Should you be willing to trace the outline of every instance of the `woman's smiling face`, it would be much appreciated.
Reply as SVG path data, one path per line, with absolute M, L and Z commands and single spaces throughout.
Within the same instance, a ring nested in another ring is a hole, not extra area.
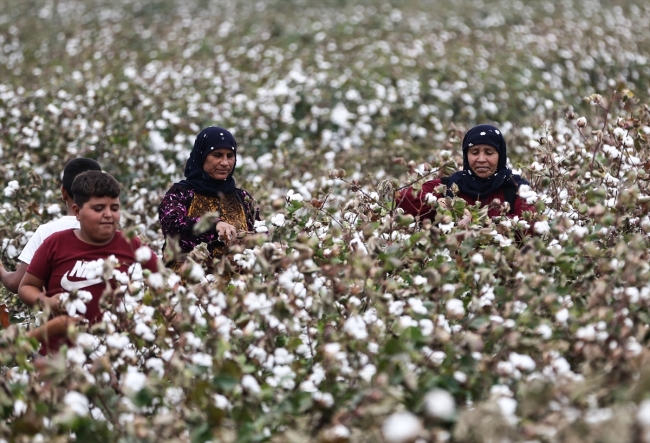
M 499 153 L 493 146 L 484 144 L 478 144 L 470 147 L 467 152 L 467 157 L 469 165 L 475 175 L 481 178 L 486 178 L 492 176 L 497 170 L 499 159 Z
M 212 179 L 219 180 L 225 180 L 230 174 L 234 166 L 236 157 L 234 152 L 228 148 L 218 148 L 208 154 L 205 159 L 203 165 L 203 169 Z

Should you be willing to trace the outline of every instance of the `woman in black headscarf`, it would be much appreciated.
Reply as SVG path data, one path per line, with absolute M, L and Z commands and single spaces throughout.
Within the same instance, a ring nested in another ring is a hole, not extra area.
M 240 232 L 253 231 L 255 220 L 259 220 L 259 211 L 253 198 L 247 191 L 236 187 L 233 175 L 235 169 L 237 145 L 233 135 L 226 129 L 219 127 L 208 127 L 200 132 L 196 139 L 185 168 L 185 179 L 173 185 L 166 193 L 159 207 L 159 217 L 163 233 L 166 237 L 174 237 L 178 242 L 181 254 L 168 262 L 168 266 L 175 270 L 180 269 L 186 254 L 202 243 L 206 243 L 212 258 L 218 258 L 227 252 L 227 246 Z M 207 230 L 198 234 L 194 232 L 195 225 L 200 222 L 201 217 L 210 212 L 219 212 L 218 218 L 208 226 Z
M 488 216 L 497 216 L 501 214 L 500 205 L 490 205 L 496 198 L 502 203 L 508 202 L 509 206 L 508 216 L 512 217 L 517 216 L 521 217 L 524 211 L 534 212 L 534 208 L 517 195 L 519 187 L 529 183 L 518 175 L 513 174 L 511 169 L 506 167 L 507 158 L 506 143 L 500 131 L 494 125 L 482 124 L 472 128 L 466 133 L 462 143 L 463 157 L 463 170 L 455 173 L 451 176 L 432 180 L 424 183 L 420 192 L 414 193 L 411 187 L 402 190 L 397 197 L 397 203 L 406 213 L 423 218 L 433 219 L 435 215 L 435 209 L 426 202 L 431 202 L 431 197 L 426 198 L 430 194 L 437 199 L 445 197 L 436 193 L 435 189 L 443 183 L 447 188 L 447 196 L 453 196 L 454 183 L 458 188 L 457 197 L 463 198 L 468 204 L 473 205 L 479 200 L 483 206 L 489 205 Z

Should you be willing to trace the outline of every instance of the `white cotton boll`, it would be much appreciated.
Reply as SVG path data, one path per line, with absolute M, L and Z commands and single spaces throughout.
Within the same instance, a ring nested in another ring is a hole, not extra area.
M 82 332 L 77 335 L 76 341 L 76 345 L 88 350 L 96 348 L 99 344 L 99 338 L 94 335 Z
M 454 284 L 449 283 L 445 283 L 442 287 L 441 290 L 442 292 L 450 295 L 455 293 L 456 287 Z
M 314 400 L 316 402 L 323 407 L 327 408 L 331 408 L 334 404 L 334 399 L 331 393 L 326 392 L 324 393 L 319 391 L 315 391 L 317 392 L 312 393 L 312 397 Z
M 400 300 L 396 300 L 396 301 L 391 302 L 389 306 L 389 314 L 396 316 L 398 316 L 402 315 L 405 302 Z
M 75 303 L 75 300 L 70 300 L 70 297 L 68 293 L 65 293 L 60 295 L 60 304 L 64 306 L 66 310 L 68 316 L 73 317 L 75 317 L 77 312 L 77 307 Z
M 123 388 L 127 391 L 134 393 L 138 392 L 145 387 L 147 379 L 146 375 L 140 372 L 136 371 L 130 371 L 123 377 L 122 384 Z
M 77 299 L 76 299 L 71 303 L 74 304 L 76 311 L 81 314 L 85 314 L 87 309 L 86 305 L 83 300 Z
M 471 262 L 479 265 L 484 263 L 484 259 L 482 255 L 478 253 L 475 253 L 471 258 Z
M 550 232 L 550 227 L 547 221 L 536 221 L 534 227 L 535 232 L 541 235 L 542 235 L 546 234 Z
M 400 317 L 398 321 L 399 327 L 401 329 L 406 329 L 410 327 L 416 327 L 418 326 L 418 322 L 414 320 L 409 316 L 407 315 L 403 315 L 405 316 Z
M 17 256 L 18 255 L 18 251 L 16 247 L 15 246 L 10 244 L 10 245 L 7 246 L 5 252 L 8 257 L 13 258 Z
M 567 320 L 568 320 L 570 315 L 568 309 L 564 308 L 562 309 L 556 313 L 555 318 L 557 322 L 564 324 L 566 324 Z
M 417 314 L 422 315 L 426 315 L 427 313 L 428 312 L 421 299 L 413 298 L 408 299 L 408 303 L 412 311 Z
M 20 187 L 19 183 L 15 180 L 11 180 L 7 185 L 4 190 L 4 195 L 7 197 L 12 197 Z
M 151 288 L 156 289 L 162 289 L 164 285 L 164 280 L 163 275 L 157 272 L 149 275 L 148 279 L 148 283 Z
M 454 226 L 454 222 L 453 221 L 446 224 L 440 223 L 438 225 L 439 229 L 445 234 L 450 233 L 452 230 Z
M 286 349 L 282 348 L 277 348 L 274 352 L 275 364 L 278 365 L 288 365 L 292 363 L 294 359 L 294 356 L 287 351 Z
M 460 300 L 455 298 L 451 298 L 453 299 L 448 300 L 445 305 L 448 317 L 455 319 L 462 319 L 465 315 L 465 310 L 463 302 Z
M 496 397 L 502 396 L 511 397 L 514 395 L 512 391 L 508 386 L 504 385 L 496 384 L 498 385 L 493 385 L 490 390 L 490 395 Z
M 78 365 L 82 365 L 86 362 L 87 358 L 84 351 L 78 347 L 73 347 L 68 349 L 66 356 L 66 360 L 74 363 Z
M 425 395 L 424 401 L 425 405 L 425 411 L 427 416 L 445 421 L 451 421 L 455 415 L 456 411 L 455 401 L 452 395 L 446 391 L 441 389 L 434 389 Z
M 377 370 L 376 366 L 372 364 L 368 364 L 362 368 L 359 372 L 359 376 L 364 380 L 369 383 L 371 382 L 373 376 L 376 374 Z
M 189 276 L 190 279 L 194 281 L 199 281 L 205 276 L 205 272 L 201 265 L 197 264 L 198 263 L 193 263 L 192 266 Z
M 149 261 L 150 260 L 152 256 L 152 252 L 150 248 L 146 246 L 140 246 L 135 252 L 135 260 L 141 263 L 145 263 Z
M 410 442 L 416 439 L 422 430 L 422 425 L 419 419 L 413 414 L 407 411 L 397 412 L 386 418 L 382 426 L 382 433 L 387 443 L 405 443 Z
M 536 333 L 540 335 L 543 339 L 547 340 L 551 338 L 553 332 L 550 326 L 546 324 L 539 324 L 535 330 Z
M 520 185 L 518 189 L 518 195 L 521 199 L 525 200 L 527 204 L 534 204 L 538 197 L 538 194 L 527 185 Z
M 159 374 L 158 375 L 162 377 L 164 374 L 164 363 L 162 359 L 153 357 L 148 359 L 145 364 L 146 369 L 147 368 Z
M 644 428 L 650 428 L 650 399 L 646 399 L 639 404 L 637 411 L 637 415 L 636 415 L 638 423 Z
M 432 334 L 434 330 L 434 322 L 429 319 L 421 319 L 419 322 L 420 331 L 423 336 L 428 336 Z
M 345 129 L 350 128 L 349 120 L 356 117 L 356 115 L 349 112 L 343 103 L 339 102 L 331 111 L 330 116 L 330 121 L 335 124 Z
M 291 189 L 287 192 L 287 197 L 286 195 L 287 200 L 292 201 L 300 202 L 304 201 L 304 197 L 299 193 L 296 192 Z
M 228 399 L 224 396 L 220 394 L 214 394 L 213 396 L 214 402 L 216 407 L 223 410 L 228 410 L 232 408 L 232 406 Z
M 84 395 L 78 392 L 74 391 L 69 391 L 65 396 L 63 401 L 65 405 L 73 411 L 76 415 L 81 416 L 85 416 L 89 414 L 89 403 L 88 398 Z
M 594 326 L 595 325 L 590 324 L 583 327 L 580 327 L 576 332 L 576 338 L 586 341 L 594 341 L 596 338 L 596 330 Z
M 467 379 L 467 375 L 464 372 L 460 371 L 455 371 L 453 374 L 453 378 L 458 382 L 462 384 L 466 383 Z
M 210 355 L 203 353 L 197 353 L 193 355 L 192 356 L 191 361 L 195 364 L 200 366 L 207 367 L 211 367 L 213 363 L 212 361 L 212 357 Z
M 91 299 L 93 298 L 92 293 L 86 290 L 79 290 L 77 293 L 77 299 L 82 302 L 84 303 L 88 303 L 93 300 Z M 83 313 L 85 313 L 85 309 L 84 307 Z
M 261 393 L 261 389 L 259 384 L 253 376 L 249 374 L 245 374 L 242 378 L 241 383 L 243 388 L 248 392 L 255 395 Z
M 266 225 L 265 221 L 255 221 L 254 228 L 255 232 L 258 233 L 268 233 L 268 229 L 266 226 Z
M 335 342 L 336 343 L 328 343 L 323 346 L 323 351 L 326 357 L 331 358 L 331 359 L 336 358 L 337 354 L 339 353 L 341 349 L 341 345 L 340 344 Z
M 344 325 L 344 331 L 354 338 L 360 340 L 364 340 L 368 337 L 368 333 L 366 328 L 366 324 L 363 319 L 363 318 L 357 315 L 353 315 L 347 319 Z
M 413 284 L 417 286 L 420 286 L 425 284 L 428 282 L 427 278 L 420 275 L 417 275 L 413 277 Z
M 155 340 L 155 336 L 152 331 L 150 327 L 143 323 L 138 323 L 135 328 L 135 333 L 142 338 L 147 341 L 152 342 Z
M 21 399 L 17 399 L 14 403 L 14 416 L 18 417 L 19 416 L 26 412 L 27 408 L 27 404 L 22 400 Z
M 271 217 L 271 223 L 275 226 L 279 227 L 283 226 L 285 222 L 285 218 L 284 214 L 277 214 Z
M 58 204 L 51 204 L 46 208 L 46 212 L 51 215 L 61 214 L 61 206 Z
M 106 337 L 106 342 L 107 346 L 116 349 L 124 349 L 130 342 L 129 338 L 126 335 L 112 334 Z
M 514 426 L 517 423 L 518 419 L 515 414 L 517 406 L 517 402 L 515 399 L 508 397 L 500 397 L 497 399 L 497 403 L 500 408 L 502 413 L 508 422 L 509 423 Z
M 536 365 L 535 361 L 529 356 L 524 354 L 520 354 L 513 352 L 509 354 L 509 360 L 513 365 L 516 368 L 520 370 L 530 372 L 535 369 Z
M 341 424 L 337 424 L 323 433 L 323 441 L 327 443 L 332 442 L 340 442 L 349 440 L 351 434 L 348 428 Z

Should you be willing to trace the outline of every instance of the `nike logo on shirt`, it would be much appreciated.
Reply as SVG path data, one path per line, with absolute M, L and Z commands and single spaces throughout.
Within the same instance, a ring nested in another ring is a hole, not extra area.
M 87 280 L 73 281 L 68 280 L 68 272 L 66 272 L 61 279 L 60 286 L 65 290 L 69 292 L 77 291 L 97 284 L 102 282 L 102 278 L 96 278 Z

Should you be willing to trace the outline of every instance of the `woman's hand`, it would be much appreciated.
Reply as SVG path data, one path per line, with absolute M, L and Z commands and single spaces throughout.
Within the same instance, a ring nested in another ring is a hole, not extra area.
M 219 221 L 216 225 L 216 230 L 218 234 L 218 239 L 223 242 L 227 244 L 236 237 L 237 232 L 236 228 L 232 225 L 223 221 Z

